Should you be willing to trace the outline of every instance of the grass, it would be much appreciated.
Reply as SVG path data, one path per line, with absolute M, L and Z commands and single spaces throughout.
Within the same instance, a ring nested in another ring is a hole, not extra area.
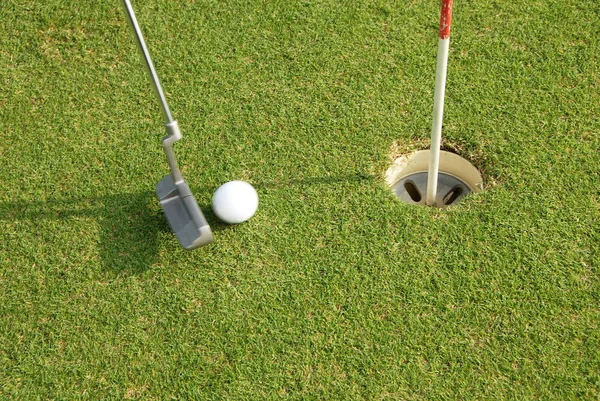
M 185 138 L 176 148 L 186 178 L 215 231 L 216 243 L 188 254 L 178 247 L 153 196 L 153 186 L 168 172 L 160 146 L 160 114 L 118 2 L 6 0 L 0 3 L 0 158 L 0 399 L 321 399 L 370 400 L 473 399 L 598 399 L 600 395 L 599 265 L 600 255 L 600 5 L 591 1 L 455 2 L 444 128 L 446 143 L 477 164 L 487 177 L 488 189 L 445 211 L 400 204 L 382 179 L 395 151 L 413 147 L 429 138 L 439 2 L 337 1 L 138 1 L 134 3 L 175 117 L 179 120 Z M 256 217 L 238 226 L 223 226 L 209 210 L 210 197 L 219 184 L 234 179 L 246 179 L 258 189 L 261 204 Z

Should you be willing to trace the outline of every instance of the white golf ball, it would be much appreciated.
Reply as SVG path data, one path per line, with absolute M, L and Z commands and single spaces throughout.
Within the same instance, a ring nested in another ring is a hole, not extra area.
M 244 222 L 252 217 L 256 212 L 258 208 L 258 196 L 256 191 L 249 183 L 242 181 L 230 181 L 219 187 L 215 192 L 212 199 L 212 208 L 217 217 L 226 223 L 233 224 Z

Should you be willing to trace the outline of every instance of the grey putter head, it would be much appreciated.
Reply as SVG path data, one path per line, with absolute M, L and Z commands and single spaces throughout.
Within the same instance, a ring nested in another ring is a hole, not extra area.
M 167 175 L 156 185 L 156 195 L 162 207 L 167 220 L 172 230 L 175 234 L 183 248 L 187 250 L 191 250 L 208 244 L 213 241 L 213 236 L 209 225 L 201 211 L 188 185 L 183 181 L 176 183 L 171 175 Z
M 189 250 L 211 243 L 213 239 L 212 232 L 195 199 L 189 187 L 185 182 L 178 166 L 172 145 L 182 137 L 177 121 L 173 119 L 144 39 L 133 9 L 129 0 L 123 0 L 124 8 L 148 73 L 151 79 L 163 113 L 167 135 L 163 138 L 162 143 L 171 172 L 171 174 L 163 178 L 156 186 L 156 194 L 162 207 L 169 224 L 184 249 Z
M 189 187 L 185 182 L 178 166 L 172 146 L 177 141 L 181 139 L 181 133 L 177 121 L 173 121 L 164 125 L 168 134 L 161 141 L 172 173 L 163 178 L 156 186 L 156 194 L 171 228 L 180 242 L 181 246 L 187 250 L 191 250 L 210 243 L 213 241 L 212 231 Z

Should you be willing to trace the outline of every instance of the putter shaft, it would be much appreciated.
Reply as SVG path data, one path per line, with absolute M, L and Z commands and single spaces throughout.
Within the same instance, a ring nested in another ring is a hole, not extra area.
M 142 55 L 147 70 L 151 78 L 155 92 L 159 100 L 164 118 L 166 123 L 170 123 L 174 121 L 172 116 L 165 96 L 147 47 L 133 9 L 129 0 L 123 0 L 123 2 L 130 25 L 135 35 L 137 45 Z

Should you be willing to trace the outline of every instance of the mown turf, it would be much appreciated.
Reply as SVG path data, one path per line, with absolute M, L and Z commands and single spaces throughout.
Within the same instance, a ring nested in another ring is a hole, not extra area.
M 163 134 L 159 110 L 118 2 L 5 0 L 0 3 L 0 256 L 0 399 L 322 399 L 367 400 L 598 399 L 600 395 L 599 267 L 600 253 L 600 3 L 590 1 L 455 2 L 444 128 L 445 143 L 480 166 L 489 188 L 447 211 L 401 205 L 384 185 L 384 172 L 400 149 L 418 149 L 430 133 L 439 2 L 359 1 L 280 1 L 142 0 L 133 2 L 175 116 L 185 137 L 176 148 L 184 173 L 215 231 L 216 243 L 188 254 L 177 245 L 153 196 L 153 186 L 168 172 L 159 140 Z M 258 214 L 247 223 L 230 227 L 219 223 L 209 209 L 211 195 L 221 182 L 244 178 L 257 188 L 261 201 Z

